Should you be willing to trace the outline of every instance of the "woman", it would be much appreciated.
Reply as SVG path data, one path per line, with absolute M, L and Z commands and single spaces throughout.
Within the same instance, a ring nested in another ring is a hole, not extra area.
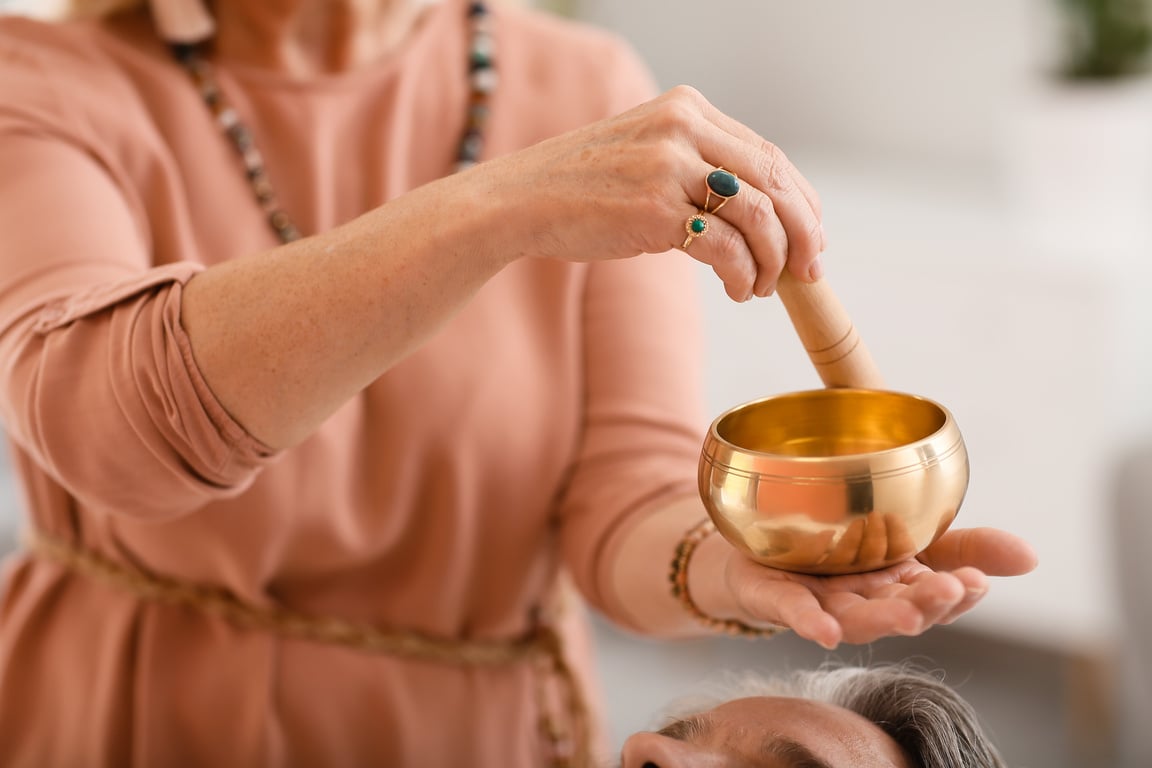
M 622 625 L 663 637 L 786 626 L 825 646 L 917 632 L 966 612 L 988 588 L 986 574 L 1027 572 L 1032 552 L 1014 537 L 995 531 L 954 531 L 922 558 L 867 577 L 818 580 L 753 567 L 713 535 L 681 562 L 692 598 L 668 590 L 667 571 L 679 541 L 705 517 L 693 485 L 701 432 L 690 262 L 675 247 L 712 266 L 733 300 L 770 295 L 784 266 L 804 281 L 820 277 L 823 240 L 817 195 L 778 150 L 683 87 L 651 100 L 653 84 L 630 50 L 603 33 L 524 11 L 443 0 L 159 1 L 61 25 L 9 20 L 0 25 L 0 407 L 30 508 L 31 548 L 9 568 L 0 616 L 0 761 L 5 765 L 530 765 L 587 758 L 589 697 L 580 616 L 555 607 L 560 572 L 595 606 Z M 715 198 L 701 193 L 707 177 L 722 164 Z

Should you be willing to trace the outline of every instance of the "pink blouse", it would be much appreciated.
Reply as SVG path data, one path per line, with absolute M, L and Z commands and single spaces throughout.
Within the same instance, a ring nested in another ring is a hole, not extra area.
M 447 638 L 498 639 L 523 635 L 563 570 L 590 604 L 612 613 L 600 552 L 628 516 L 695 491 L 695 465 L 703 433 L 697 362 L 700 344 L 691 261 L 679 252 L 593 265 L 525 259 L 504 270 L 440 333 L 349 402 L 302 445 L 272 453 L 229 416 L 199 373 L 179 319 L 183 284 L 200 269 L 276 245 L 229 144 L 141 11 L 98 22 L 47 23 L 0 19 L 0 410 L 32 526 L 137 570 L 224 589 L 247 602 Z M 542 764 L 533 671 L 524 664 L 483 669 L 376 654 L 244 628 L 191 608 L 160 604 L 34 555 L 8 561 L 0 597 L 0 764 L 7 768 L 97 766 L 531 766 Z M 467 35 L 464 2 L 448 0 L 433 8 L 401 50 L 365 69 L 303 81 L 221 62 L 223 89 L 255 135 L 282 204 L 306 234 L 324 231 L 450 171 L 465 118 Z M 506 153 L 630 107 L 653 94 L 651 78 L 628 47 L 604 32 L 530 11 L 498 8 L 494 13 L 500 79 L 487 132 L 487 154 Z M 565 628 L 569 653 L 586 674 L 590 668 L 580 613 Z M 653 567 L 663 568 L 668 552 L 653 552 Z

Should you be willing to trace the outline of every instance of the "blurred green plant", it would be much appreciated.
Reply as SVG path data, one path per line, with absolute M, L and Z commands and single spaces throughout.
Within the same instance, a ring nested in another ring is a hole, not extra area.
M 1122 78 L 1145 72 L 1149 67 L 1149 54 L 1152 49 L 1152 2 L 1148 0 L 1059 0 L 1065 11 L 1068 23 L 1069 48 L 1063 73 L 1066 78 L 1082 80 L 1089 79 L 1100 80 Z

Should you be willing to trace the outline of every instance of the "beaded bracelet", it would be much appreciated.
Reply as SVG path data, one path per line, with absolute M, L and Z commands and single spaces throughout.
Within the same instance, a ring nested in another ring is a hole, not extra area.
M 706 519 L 687 531 L 676 547 L 670 570 L 671 591 L 673 595 L 695 619 L 710 629 L 729 635 L 749 637 L 770 637 L 784 631 L 785 627 L 755 627 L 735 619 L 720 619 L 709 616 L 699 609 L 692 599 L 688 586 L 688 568 L 691 557 L 698 545 L 710 535 L 718 531 L 711 519 Z

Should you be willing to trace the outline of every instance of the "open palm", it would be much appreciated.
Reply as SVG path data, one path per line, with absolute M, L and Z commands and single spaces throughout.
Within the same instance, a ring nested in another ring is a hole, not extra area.
M 833 576 L 814 576 L 768 568 L 734 552 L 728 561 L 727 578 L 741 608 L 754 619 L 788 626 L 798 634 L 830 649 L 839 643 L 867 643 L 889 635 L 917 635 L 937 624 L 948 624 L 973 607 L 989 589 L 989 576 L 1013 576 L 1030 572 L 1037 564 L 1035 553 L 1027 543 L 1012 534 L 991 527 L 950 530 L 918 556 L 880 570 L 857 574 Z

